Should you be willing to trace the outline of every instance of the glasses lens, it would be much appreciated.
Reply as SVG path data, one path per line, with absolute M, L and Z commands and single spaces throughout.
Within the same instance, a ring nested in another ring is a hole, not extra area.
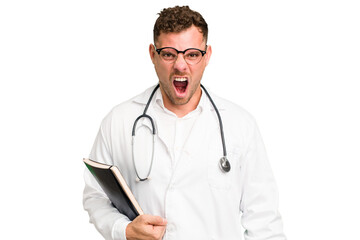
M 189 64 L 196 64 L 200 61 L 202 57 L 202 53 L 198 50 L 194 49 L 189 49 L 191 50 L 187 50 L 184 57 L 185 57 L 186 62 Z
M 165 48 L 160 51 L 160 56 L 163 60 L 171 62 L 171 61 L 175 61 L 177 57 L 177 53 L 174 49 L 170 48 Z

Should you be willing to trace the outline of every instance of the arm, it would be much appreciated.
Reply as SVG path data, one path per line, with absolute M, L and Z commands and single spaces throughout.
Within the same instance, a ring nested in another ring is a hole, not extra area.
M 146 215 L 138 216 L 132 223 L 128 218 L 128 217 L 118 212 L 118 211 L 112 204 L 97 182 L 88 170 L 89 169 L 85 169 L 84 177 L 85 183 L 85 188 L 83 194 L 83 204 L 84 208 L 88 213 L 90 218 L 90 222 L 94 224 L 96 228 L 102 235 L 106 239 L 122 240 L 143 239 L 161 239 L 164 234 L 166 226 L 166 221 L 160 217 Z M 107 139 L 106 134 L 108 125 L 106 123 L 109 118 L 105 118 L 97 136 L 90 155 L 90 159 L 105 163 L 112 165 L 113 164 L 111 151 Z
M 110 201 L 99 185 L 89 171 L 85 168 L 84 178 L 85 182 L 85 186 L 83 194 L 83 203 L 84 209 L 89 213 L 90 223 L 94 224 L 96 228 L 102 235 L 106 239 L 126 240 L 125 234 L 125 230 L 130 221 L 125 215 L 119 213 L 117 209 L 113 207 Z M 97 136 L 90 155 L 91 159 L 109 164 L 112 164 L 112 158 L 104 136 L 102 127 L 101 127 Z
M 245 229 L 245 240 L 285 240 L 286 238 L 283 232 L 282 222 L 281 217 L 278 211 L 278 192 L 274 177 L 266 155 L 266 153 L 260 134 L 256 125 L 254 125 L 254 129 L 250 139 L 247 152 L 245 156 L 243 187 L 243 194 L 240 207 L 243 213 L 242 218 L 242 223 Z

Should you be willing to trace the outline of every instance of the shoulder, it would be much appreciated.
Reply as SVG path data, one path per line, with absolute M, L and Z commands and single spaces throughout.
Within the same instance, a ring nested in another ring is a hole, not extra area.
M 212 97 L 214 102 L 217 106 L 221 114 L 235 120 L 236 121 L 240 121 L 250 123 L 254 123 L 255 119 L 251 113 L 244 108 L 238 104 L 219 96 L 211 92 L 210 93 L 211 97 Z
M 145 106 L 151 94 L 151 93 L 155 86 L 152 86 L 141 93 L 137 95 L 132 98 L 125 101 L 113 107 L 110 111 L 105 117 L 102 122 L 102 126 L 110 126 L 115 124 L 113 123 L 120 124 L 124 122 L 131 121 L 132 121 L 143 112 Z
M 254 133 L 258 127 L 255 119 L 252 114 L 248 112 L 248 111 L 238 104 L 221 97 L 220 97 L 213 93 L 209 92 L 214 102 L 219 110 L 220 115 L 222 120 L 224 129 L 228 136 L 232 136 L 229 138 L 242 141 L 247 141 Z

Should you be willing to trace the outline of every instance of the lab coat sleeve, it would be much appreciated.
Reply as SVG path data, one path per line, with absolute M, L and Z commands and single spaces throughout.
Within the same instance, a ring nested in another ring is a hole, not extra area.
M 243 185 L 243 189 L 242 198 L 240 206 L 242 213 L 242 224 L 245 230 L 244 236 L 246 240 L 285 240 L 286 238 L 283 232 L 282 220 L 278 210 L 278 192 L 275 180 L 267 158 L 266 151 L 258 129 L 255 122 L 249 136 L 249 144 L 244 158 L 244 178 L 242 179 Z
M 119 213 L 117 209 L 112 204 L 95 179 L 87 169 L 85 169 L 84 178 L 85 182 L 85 186 L 83 194 L 83 203 L 84 209 L 89 213 L 90 223 L 94 224 L 96 228 L 106 240 L 126 240 L 126 235 L 125 230 L 130 220 L 124 215 Z M 112 164 L 112 159 L 106 139 L 104 135 L 103 126 L 100 129 L 94 144 L 90 155 L 90 159 L 109 164 Z

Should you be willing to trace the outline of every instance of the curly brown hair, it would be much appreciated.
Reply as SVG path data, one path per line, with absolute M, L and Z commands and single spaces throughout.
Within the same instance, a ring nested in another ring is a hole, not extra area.
M 178 33 L 189 28 L 193 25 L 196 26 L 203 35 L 203 38 L 206 44 L 208 36 L 208 27 L 206 22 L 200 13 L 197 12 L 190 9 L 189 6 L 176 6 L 171 8 L 164 8 L 159 14 L 159 16 L 155 23 L 153 31 L 154 42 L 155 44 L 158 38 L 161 33 L 165 33 L 174 32 Z

